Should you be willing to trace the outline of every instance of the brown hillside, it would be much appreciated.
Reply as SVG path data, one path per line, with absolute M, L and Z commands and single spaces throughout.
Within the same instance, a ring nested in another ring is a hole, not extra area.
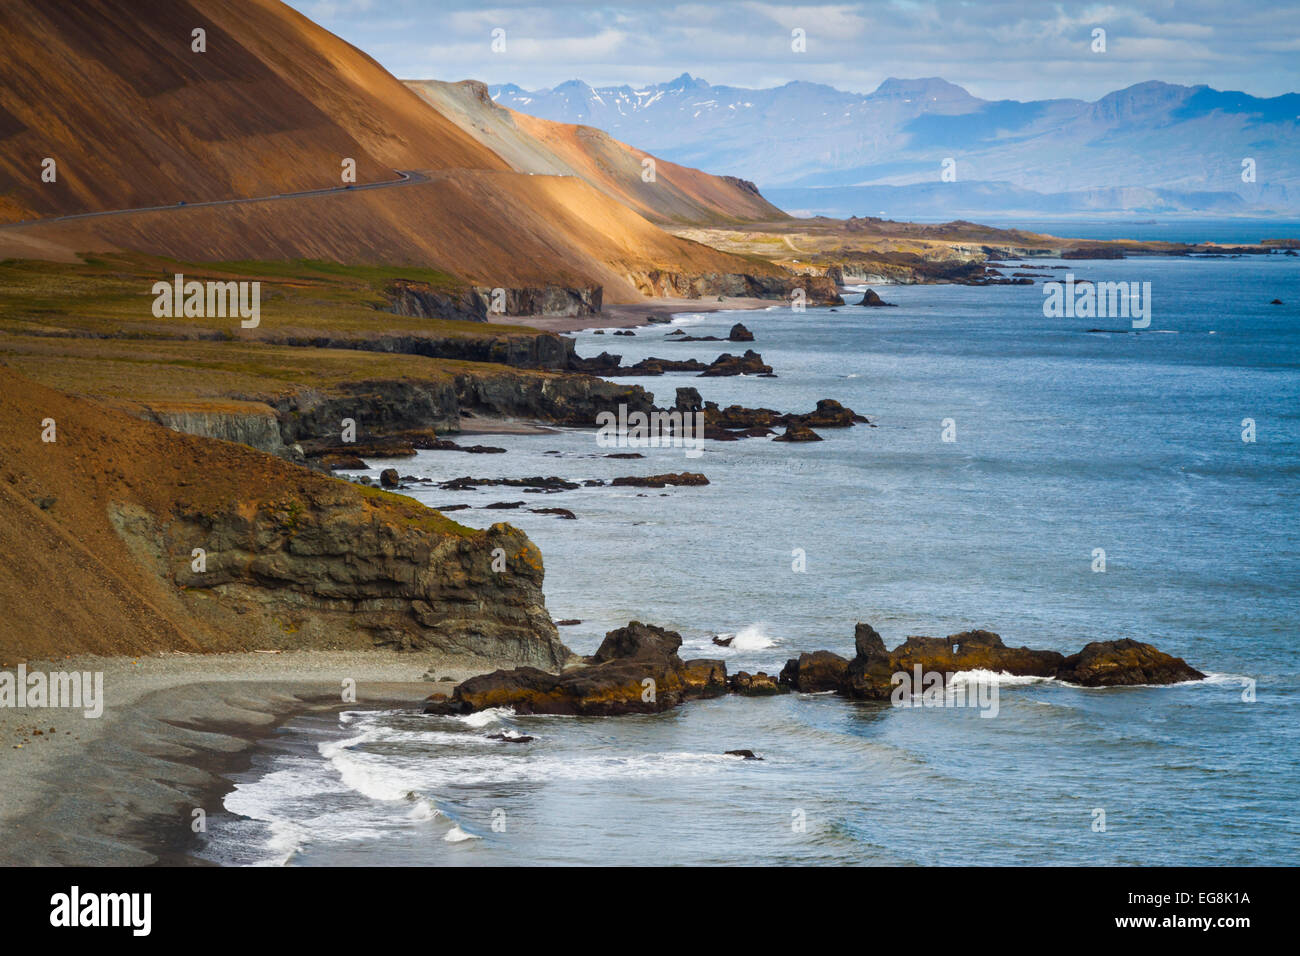
M 472 284 L 508 287 L 523 285 L 602 285 L 607 304 L 640 301 L 633 279 L 648 272 L 784 274 L 778 266 L 735 256 L 667 233 L 579 178 L 465 170 L 431 173 L 430 182 L 258 203 L 189 207 L 39 224 L 0 230 L 0 256 L 67 258 L 75 252 L 131 250 L 192 261 L 269 260 L 308 258 L 355 264 L 378 262 L 437 268 Z
M 424 80 L 407 82 L 423 99 L 509 163 L 515 171 L 536 174 L 577 176 L 654 222 L 710 224 L 779 220 L 786 215 L 743 183 L 663 160 L 619 141 L 598 129 L 536 118 L 497 106 L 489 97 L 486 87 L 477 81 L 447 82 Z M 647 157 L 655 160 L 655 181 L 643 181 L 643 162 Z
M 271 194 L 339 186 L 342 158 L 356 158 L 358 183 L 392 180 L 402 167 L 506 169 L 502 161 L 431 109 L 367 56 L 275 0 L 81 0 L 77 3 L 7 0 L 0 8 L 0 221 L 100 210 Z M 57 182 L 43 183 L 39 175 L 44 157 L 57 160 Z M 191 30 L 206 29 L 207 52 L 191 51 Z
M 80 252 L 131 250 L 194 261 L 311 258 L 351 264 L 387 263 L 438 268 L 462 281 L 491 286 L 602 285 L 609 303 L 636 301 L 648 272 L 783 274 L 783 270 L 666 234 L 617 200 L 664 215 L 616 174 L 606 183 L 593 173 L 541 177 L 519 172 L 359 51 L 275 0 L 95 0 L 74 4 L 17 0 L 0 8 L 0 222 L 100 210 L 141 210 L 66 221 L 0 226 L 0 256 L 72 260 Z M 729 203 L 727 188 L 745 195 L 737 210 L 759 199 L 718 179 L 675 167 L 659 185 L 673 215 L 690 216 Z M 358 189 L 338 188 L 341 156 L 358 160 Z M 40 183 L 41 158 L 58 159 L 58 182 Z M 190 52 L 190 30 L 207 29 L 207 53 Z M 399 171 L 415 171 L 414 180 L 369 190 L 364 184 L 396 181 Z M 616 143 L 611 154 L 623 166 L 640 160 Z M 272 198 L 317 189 L 323 194 Z

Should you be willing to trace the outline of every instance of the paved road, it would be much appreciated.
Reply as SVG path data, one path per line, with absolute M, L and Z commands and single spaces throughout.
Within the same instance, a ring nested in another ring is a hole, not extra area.
M 364 184 L 342 185 L 334 187 L 265 196 L 139 207 L 91 212 L 0 224 L 0 229 L 47 223 L 68 221 L 152 211 L 160 211 L 273 201 L 395 187 L 431 181 L 428 174 L 415 171 L 395 170 L 400 178 L 396 180 Z

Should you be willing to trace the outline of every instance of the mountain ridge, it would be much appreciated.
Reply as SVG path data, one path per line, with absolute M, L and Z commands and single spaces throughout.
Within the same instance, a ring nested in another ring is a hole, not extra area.
M 760 90 L 713 84 L 685 73 L 663 84 L 592 87 L 576 79 L 548 89 L 527 91 L 511 83 L 489 88 L 497 104 L 554 121 L 590 124 L 681 164 L 727 171 L 757 184 L 770 199 L 779 190 L 837 187 L 910 187 L 941 182 L 945 160 L 951 159 L 957 182 L 1005 183 L 1013 189 L 1048 196 L 1104 190 L 1160 191 L 1167 208 L 1191 212 L 1200 208 L 1207 194 L 1222 194 L 1212 205 L 1235 208 L 1234 195 L 1244 211 L 1289 212 L 1300 208 L 1300 93 L 1262 98 L 1201 84 L 1188 86 L 1151 79 L 1095 99 L 983 100 L 944 78 L 887 78 L 871 93 L 846 92 L 824 84 L 796 81 Z M 859 208 L 821 208 L 832 216 L 877 211 Z M 1243 161 L 1254 160 L 1255 180 L 1243 180 Z M 1142 207 L 1115 206 L 1114 211 L 1144 211 Z M 771 148 L 785 140 L 792 148 Z M 906 216 L 906 207 L 889 210 Z

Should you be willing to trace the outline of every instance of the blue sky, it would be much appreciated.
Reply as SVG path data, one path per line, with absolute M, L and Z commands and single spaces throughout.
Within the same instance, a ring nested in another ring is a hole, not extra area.
M 1202 0 L 1135 3 L 1053 3 L 892 0 L 862 3 L 750 2 L 746 0 L 605 4 L 565 0 L 502 2 L 463 0 L 292 0 L 289 4 L 365 51 L 400 78 L 473 79 L 538 88 L 577 78 L 595 85 L 658 83 L 686 71 L 716 84 L 764 88 L 802 79 L 866 93 L 886 78 L 940 76 L 986 98 L 1039 99 L 1065 96 L 1091 99 L 1146 79 L 1211 86 L 1267 96 L 1300 90 L 1300 20 L 1295 3 L 1272 0 Z M 1092 30 L 1106 29 L 1106 52 L 1092 52 Z M 791 51 L 791 30 L 806 31 L 806 52 Z M 505 51 L 492 52 L 492 31 L 505 30 Z

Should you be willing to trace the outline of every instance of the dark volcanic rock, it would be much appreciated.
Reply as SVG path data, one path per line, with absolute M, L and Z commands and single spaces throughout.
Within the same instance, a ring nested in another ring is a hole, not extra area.
M 751 675 L 747 672 L 742 671 L 728 679 L 728 686 L 731 692 L 745 696 L 769 696 L 789 692 L 789 687 L 779 684 L 776 677 L 760 672 Z
M 728 337 L 728 341 L 739 342 L 747 342 L 754 341 L 754 335 L 741 323 L 737 323 L 731 327 Z
M 849 664 L 842 690 L 848 696 L 859 699 L 889 700 L 893 689 L 893 675 L 901 672 L 912 673 L 918 665 L 924 673 L 948 674 L 970 670 L 987 670 L 996 673 L 1006 672 L 1018 676 L 1054 677 L 1065 658 L 1058 652 L 1005 647 L 999 635 L 986 631 L 963 632 L 945 638 L 911 637 L 886 655 L 868 633 L 860 631 L 857 639 L 870 653 L 856 657 Z
M 784 434 L 772 439 L 778 442 L 816 442 L 824 440 L 816 432 L 804 425 L 794 424 L 788 426 Z
M 1148 684 L 1167 684 L 1202 679 L 1206 676 L 1182 660 L 1160 651 L 1152 645 L 1128 639 L 1114 641 L 1089 643 L 1078 653 L 1066 658 L 1056 675 L 1059 680 L 1091 687 Z
M 825 650 L 791 659 L 781 673 L 781 683 L 799 690 L 832 689 L 854 699 L 883 701 L 891 699 L 895 675 L 916 673 L 949 675 L 973 670 L 1057 679 L 1086 686 L 1115 686 L 1145 684 L 1166 684 L 1201 679 L 1206 676 L 1183 661 L 1144 643 L 1128 639 L 1088 644 L 1082 651 L 1067 658 L 1057 651 L 1007 647 L 997 634 L 984 630 L 966 631 L 943 638 L 910 637 L 890 652 L 879 635 L 869 624 L 858 623 L 855 634 L 856 656 L 848 662 Z
M 801 692 L 817 692 L 837 690 L 842 686 L 850 661 L 832 652 L 823 650 L 803 653 L 797 658 L 790 659 L 780 673 L 778 682 Z
M 832 428 L 849 427 L 859 423 L 871 424 L 866 418 L 832 399 L 823 399 L 818 401 L 816 409 L 808 414 L 782 413 L 766 408 L 749 408 L 734 404 L 721 410 L 715 402 L 705 402 L 706 422 L 706 437 L 725 440 L 725 436 L 717 434 L 717 430 L 741 431 L 746 430 L 750 436 L 769 434 L 774 427 L 796 425 L 811 428 L 828 427 Z M 762 428 L 766 431 L 748 431 Z
M 655 713 L 671 708 L 685 700 L 713 696 L 725 691 L 726 671 L 722 661 L 699 660 L 684 662 L 676 655 L 682 640 L 678 633 L 632 621 L 625 627 L 608 632 L 598 651 L 583 664 L 556 675 L 528 667 L 477 676 L 457 685 L 450 700 L 436 695 L 426 700 L 426 714 L 462 714 L 499 706 L 511 706 L 517 713 L 607 716 L 628 713 Z
M 896 304 L 884 302 L 874 290 L 868 288 L 865 292 L 863 298 L 859 304 L 860 306 L 875 307 L 896 307 Z
M 499 454 L 507 452 L 505 448 L 493 446 L 476 445 L 464 446 L 450 440 L 440 439 L 425 446 L 427 449 L 436 450 L 457 451 L 474 454 Z
M 1074 249 L 1066 250 L 1061 253 L 1060 258 L 1065 260 L 1098 259 L 1112 260 L 1125 258 L 1122 250 L 1112 246 L 1085 246 Z
M 674 360 L 651 357 L 642 360 L 631 366 L 615 368 L 599 373 L 608 376 L 657 376 L 669 372 L 702 372 L 711 367 L 696 359 Z
M 693 412 L 703 410 L 704 406 L 699 391 L 693 387 L 677 387 L 674 409 L 684 412 Z
M 693 698 L 710 698 L 725 695 L 728 690 L 726 667 L 723 661 L 715 659 L 694 659 L 685 662 L 683 677 L 688 689 L 688 695 Z
M 725 752 L 725 755 L 739 757 L 748 760 L 763 760 L 764 758 L 755 755 L 752 750 L 744 749 L 740 750 L 730 750 Z
M 614 479 L 609 483 L 613 486 L 657 488 L 663 488 L 667 486 L 700 486 L 709 484 L 707 477 L 698 473 L 684 473 L 671 473 L 642 477 L 619 477 Z
M 676 654 L 682 643 L 681 634 L 651 625 L 633 621 L 625 627 L 608 632 L 598 649 L 588 660 L 592 663 L 602 663 L 620 659 L 665 658 Z
M 767 374 L 772 372 L 772 368 L 763 363 L 761 355 L 753 350 L 747 350 L 743 356 L 734 356 L 729 353 L 722 354 L 710 365 L 700 373 L 700 377 L 714 377 L 731 376 L 745 374 Z
M 537 508 L 529 510 L 533 513 L 555 515 L 564 519 L 576 520 L 576 516 L 572 511 L 562 508 Z
M 465 476 L 440 483 L 439 487 L 445 490 L 459 491 L 472 490 L 478 487 L 495 486 L 517 487 L 555 491 L 571 490 L 582 487 L 577 483 L 554 476 L 545 477 L 541 476 L 492 479 Z
M 855 653 L 857 657 L 869 658 L 887 655 L 888 652 L 880 635 L 868 623 L 858 622 L 855 626 Z
M 572 357 L 569 367 L 574 371 L 579 371 L 598 376 L 611 374 L 620 368 L 623 355 L 606 352 L 601 352 L 598 356 L 586 358 Z
M 365 461 L 359 457 L 349 454 L 326 454 L 318 457 L 317 461 L 331 471 L 342 470 L 363 470 L 368 467 Z
M 785 416 L 788 423 L 796 423 L 810 427 L 849 427 L 858 423 L 869 423 L 865 416 L 860 415 L 833 399 L 821 399 L 812 413 Z
M 386 488 L 394 488 L 398 486 L 400 482 L 399 475 L 396 469 L 389 468 L 381 471 L 380 478 L 381 485 Z

